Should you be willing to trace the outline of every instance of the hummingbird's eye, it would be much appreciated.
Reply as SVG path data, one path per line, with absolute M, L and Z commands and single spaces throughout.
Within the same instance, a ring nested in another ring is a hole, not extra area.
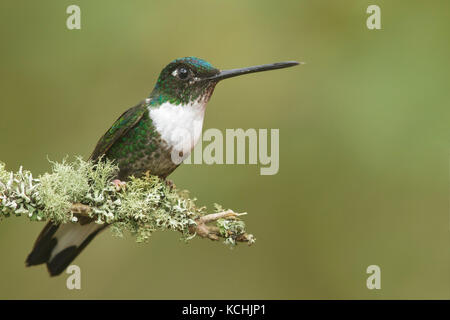
M 183 67 L 182 67 L 177 70 L 178 71 L 177 74 L 180 79 L 183 80 L 187 79 L 189 75 L 189 70 Z

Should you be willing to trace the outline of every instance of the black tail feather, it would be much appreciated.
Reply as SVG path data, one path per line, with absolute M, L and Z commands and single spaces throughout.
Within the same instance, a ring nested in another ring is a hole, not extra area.
M 31 266 L 46 263 L 50 275 L 55 276 L 61 274 L 80 253 L 92 240 L 98 233 L 109 225 L 98 225 L 91 220 L 89 221 L 82 221 L 83 223 L 70 226 L 66 226 L 58 232 L 61 225 L 57 225 L 50 222 L 46 225 L 35 242 L 32 252 L 28 256 L 26 260 L 26 266 Z M 92 227 L 83 233 L 80 229 L 73 229 L 76 228 L 80 228 L 84 225 L 91 225 Z M 79 231 L 79 235 L 75 237 L 69 235 L 69 237 L 64 240 L 60 240 L 75 230 L 76 235 Z M 64 247 L 56 248 L 58 241 L 62 241 Z M 54 249 L 59 251 L 52 254 Z
M 92 240 L 100 231 L 104 229 L 104 228 L 98 229 L 89 235 L 83 242 L 79 247 L 75 246 L 71 246 L 66 248 L 57 254 L 56 254 L 54 258 L 47 262 L 47 269 L 51 276 L 56 276 L 62 273 L 70 264 L 81 252 Z
M 32 252 L 28 256 L 26 260 L 26 266 L 30 266 L 37 265 L 45 263 L 49 260 L 51 252 L 56 245 L 57 241 L 53 236 L 58 229 L 59 225 L 56 225 L 51 222 L 49 222 L 44 228 L 39 235 L 34 245 Z

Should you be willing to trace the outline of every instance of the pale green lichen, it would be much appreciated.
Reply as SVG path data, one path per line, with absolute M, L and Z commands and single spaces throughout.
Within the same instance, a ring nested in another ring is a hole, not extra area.
M 155 176 L 146 176 L 138 179 L 133 177 L 127 183 L 125 188 L 119 190 L 111 182 L 118 170 L 117 166 L 109 161 L 103 161 L 96 163 L 85 161 L 79 157 L 72 163 L 68 163 L 65 159 L 61 162 L 52 162 L 52 172 L 43 175 L 36 179 L 30 172 L 22 169 L 15 173 L 7 171 L 4 164 L 0 163 L 0 219 L 4 217 L 26 215 L 32 220 L 50 220 L 56 223 L 67 223 L 78 219 L 69 210 L 74 203 L 79 203 L 89 206 L 91 210 L 90 216 L 99 224 L 107 223 L 112 225 L 112 230 L 115 235 L 121 236 L 125 231 L 129 231 L 136 236 L 138 242 L 147 241 L 154 231 L 166 229 L 180 231 L 184 240 L 189 240 L 195 236 L 191 231 L 196 225 L 196 219 L 206 214 L 206 208 L 197 206 L 194 199 L 189 198 L 188 191 L 180 191 L 168 185 L 162 180 Z M 226 244 L 235 245 L 237 238 L 245 234 L 249 244 L 254 242 L 253 236 L 246 234 L 244 221 L 235 218 L 231 219 L 220 219 L 215 222 Z M 214 205 L 217 212 L 223 210 L 220 205 Z

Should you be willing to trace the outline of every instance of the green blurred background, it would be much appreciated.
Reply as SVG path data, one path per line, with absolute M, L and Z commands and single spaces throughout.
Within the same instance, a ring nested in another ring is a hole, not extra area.
M 185 245 L 174 232 L 156 232 L 148 244 L 137 244 L 129 234 L 125 239 L 114 238 L 109 231 L 102 234 L 74 261 L 82 269 L 82 290 L 67 290 L 65 274 L 50 279 L 44 267 L 25 268 L 24 261 L 44 223 L 30 223 L 26 218 L 11 218 L 0 222 L 0 298 L 15 299 L 21 298 L 254 299 L 345 299 L 450 298 L 449 167 L 449 90 L 448 86 L 450 11 L 449 1 L 264 1 L 260 0 L 126 1 L 24 1 L 2 0 L 0 6 L 0 112 L 0 159 L 13 171 L 22 165 L 38 175 L 49 170 L 48 158 L 60 161 L 65 155 L 89 155 L 98 139 L 121 113 L 148 95 L 161 69 L 174 58 L 193 55 L 205 59 L 222 69 L 289 60 L 306 61 L 306 66 L 237 78 L 219 84 L 208 106 L 204 128 L 280 128 L 280 171 L 275 176 L 261 176 L 256 165 L 183 165 L 171 177 L 179 188 L 186 188 L 206 206 L 217 202 L 239 211 L 247 211 L 246 223 L 258 240 L 252 248 L 243 245 L 231 250 L 219 243 L 197 238 Z M 82 30 L 66 30 L 66 7 L 72 3 L 81 6 Z M 382 30 L 372 31 L 366 28 L 366 9 L 371 3 L 381 6 Z M 381 266 L 381 290 L 366 289 L 366 267 L 373 264 Z

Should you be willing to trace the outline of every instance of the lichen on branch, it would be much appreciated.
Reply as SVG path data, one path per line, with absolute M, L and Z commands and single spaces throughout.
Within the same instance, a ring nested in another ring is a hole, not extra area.
M 238 242 L 254 243 L 254 237 L 246 232 L 244 222 L 240 218 L 241 214 L 229 210 L 225 210 L 219 205 L 215 205 L 215 213 L 207 214 L 206 207 L 197 207 L 195 198 L 190 198 L 187 191 L 181 191 L 156 176 L 149 175 L 139 178 L 132 177 L 123 187 L 119 188 L 112 181 L 119 169 L 115 164 L 107 160 L 94 163 L 78 157 L 71 164 L 65 160 L 61 162 L 51 162 L 53 171 L 34 178 L 31 172 L 21 168 L 16 172 L 7 171 L 4 164 L 0 162 L 0 219 L 11 216 L 26 216 L 33 221 L 42 221 L 49 220 L 55 223 L 75 223 L 82 217 L 88 216 L 100 224 L 110 224 L 114 234 L 121 236 L 127 231 L 135 235 L 138 242 L 147 241 L 153 232 L 159 230 L 174 230 L 182 233 L 182 239 L 186 241 L 198 236 L 215 240 L 224 239 L 224 243 L 234 245 Z

